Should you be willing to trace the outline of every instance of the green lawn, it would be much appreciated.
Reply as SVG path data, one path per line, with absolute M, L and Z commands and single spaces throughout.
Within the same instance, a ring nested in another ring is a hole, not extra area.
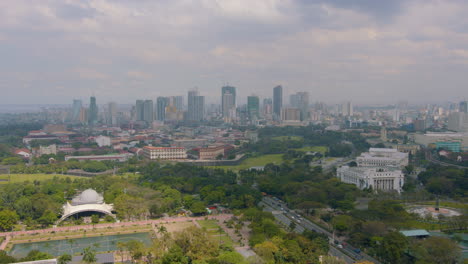
M 228 169 L 236 171 L 246 169 L 257 166 L 264 166 L 269 163 L 280 164 L 283 162 L 282 158 L 283 154 L 266 154 L 268 155 L 264 155 L 256 157 L 251 157 L 246 159 L 242 161 L 240 165 L 232 166 L 208 166 L 211 168 L 215 168 Z
M 234 243 L 230 237 L 223 231 L 225 230 L 220 229 L 219 225 L 217 224 L 215 220 L 200 220 L 196 222 L 198 222 L 202 228 L 205 228 L 208 234 L 213 240 L 221 243 L 228 246 L 233 247 Z
M 11 178 L 11 182 L 18 182 L 31 181 L 31 182 L 36 180 L 38 181 L 52 179 L 55 177 L 62 178 L 66 178 L 68 177 L 72 179 L 72 180 L 78 178 L 83 178 L 83 177 L 67 175 L 55 174 L 11 174 L 10 176 Z M 9 175 L 5 174 L 0 174 L 0 179 L 3 179 L 8 180 L 9 176 Z M 5 184 L 9 182 L 7 181 L 0 181 L 0 184 Z
M 296 149 L 293 150 L 302 151 L 308 152 L 306 151 L 314 152 L 318 152 L 322 154 L 323 154 L 328 151 L 327 150 L 328 148 L 324 146 L 311 146 L 307 147 L 304 147 Z
M 275 136 L 277 137 L 272 137 L 273 140 L 292 140 L 297 141 L 302 140 L 303 137 L 299 136 Z

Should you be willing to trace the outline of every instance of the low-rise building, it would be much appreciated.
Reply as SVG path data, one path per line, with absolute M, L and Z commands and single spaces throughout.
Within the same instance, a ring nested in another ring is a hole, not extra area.
M 65 161 L 72 160 L 70 159 L 75 159 L 81 161 L 91 160 L 98 161 L 102 161 L 107 160 L 123 162 L 127 161 L 129 158 L 133 156 L 134 155 L 130 153 L 127 153 L 123 154 L 117 154 L 99 155 L 79 156 L 65 156 Z
M 199 151 L 199 159 L 202 160 L 211 160 L 216 159 L 219 155 L 224 156 L 225 154 L 225 147 L 223 146 L 209 146 L 211 147 L 204 148 L 200 148 Z
M 408 165 L 408 153 L 404 153 L 400 152 L 396 149 L 386 148 L 370 148 L 369 152 L 362 153 L 356 160 L 358 166 L 363 167 L 380 167 L 384 166 L 399 167 L 403 167 Z
M 414 155 L 419 151 L 420 147 L 419 145 L 415 144 L 398 144 L 397 143 L 396 148 L 399 152 L 408 153 Z
M 148 159 L 153 160 L 173 160 L 186 159 L 187 157 L 186 149 L 182 147 L 160 147 L 146 146 L 144 147 L 143 148 L 143 156 Z
M 40 156 L 40 155 L 44 155 L 57 154 L 57 145 L 55 144 L 51 144 L 53 145 L 45 146 L 40 146 L 37 154 Z
M 112 142 L 111 143 L 111 138 L 107 136 L 103 136 L 101 135 L 99 136 L 98 136 L 94 139 L 96 143 L 97 143 L 99 147 L 110 146 L 111 146 Z
M 400 169 L 393 167 L 355 167 L 343 166 L 337 169 L 337 177 L 343 182 L 353 184 L 357 186 L 358 188 L 363 189 L 373 187 L 371 188 L 375 190 L 388 191 L 397 191 L 399 194 L 402 190 L 402 187 L 404 183 L 404 175 Z

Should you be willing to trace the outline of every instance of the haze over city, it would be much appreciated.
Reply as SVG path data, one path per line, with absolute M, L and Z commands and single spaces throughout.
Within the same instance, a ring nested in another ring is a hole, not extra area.
M 371 0 L 287 1 L 264 0 L 250 1 L 137 1 L 125 0 L 67 1 L 59 0 L 37 1 L 0 1 L 0 87 L 2 104 L 67 104 L 74 98 L 86 99 L 93 94 L 103 102 L 135 103 L 135 99 L 174 95 L 186 95 L 188 90 L 197 87 L 206 98 L 206 102 L 219 102 L 220 88 L 227 83 L 236 87 L 239 101 L 245 103 L 247 96 L 253 93 L 261 97 L 272 97 L 272 88 L 278 84 L 284 87 L 284 96 L 301 91 L 310 92 L 311 102 L 320 101 L 336 102 L 351 100 L 356 103 L 394 103 L 402 99 L 416 103 L 429 102 L 457 101 L 468 96 L 465 77 L 468 70 L 468 17 L 468 1 L 375 1 Z

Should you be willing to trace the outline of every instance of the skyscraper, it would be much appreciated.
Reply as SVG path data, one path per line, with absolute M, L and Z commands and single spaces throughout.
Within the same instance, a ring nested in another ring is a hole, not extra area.
M 297 92 L 296 94 L 292 94 L 290 97 L 290 103 L 292 107 L 297 108 L 300 110 L 301 120 L 302 121 L 306 120 L 308 118 L 309 98 L 309 94 L 306 92 Z
M 190 90 L 188 93 L 188 110 L 187 117 L 188 121 L 202 121 L 204 118 L 204 110 L 205 112 L 204 105 L 204 96 L 200 96 L 197 90 Z
M 468 113 L 468 101 L 462 101 L 461 103 L 460 101 L 459 108 L 459 112 Z
M 136 100 L 136 104 L 135 111 L 136 113 L 135 117 L 136 121 L 143 121 L 144 119 L 144 101 L 142 100 Z
M 160 121 L 165 121 L 166 115 L 166 107 L 169 106 L 169 98 L 167 97 L 158 97 L 156 103 L 156 119 Z
M 273 88 L 273 114 L 274 114 L 276 119 L 279 119 L 281 116 L 281 109 L 283 106 L 283 101 L 282 103 L 283 95 L 283 89 L 281 85 L 279 85 Z
M 222 89 L 221 102 L 222 100 L 221 108 L 223 117 L 231 117 L 230 115 L 232 112 L 236 107 L 236 88 L 232 86 L 223 86 Z
M 177 111 L 182 111 L 184 107 L 184 101 L 183 103 L 184 97 L 182 96 L 173 96 L 171 97 L 170 98 L 170 105 L 175 107 Z
M 249 117 L 250 120 L 254 120 L 259 118 L 259 97 L 257 96 L 251 95 L 253 96 L 248 96 L 247 101 L 247 109 Z
M 96 103 L 96 99 L 93 95 L 91 98 L 90 96 L 90 101 L 88 117 L 88 123 L 89 125 L 93 125 L 97 124 L 98 118 L 98 108 Z
M 117 123 L 117 103 L 113 102 L 109 102 L 107 107 L 106 118 L 106 124 L 111 125 L 116 125 Z
M 342 103 L 341 110 L 341 112 L 343 116 L 353 116 L 354 112 L 353 114 L 353 106 L 351 102 L 349 101 Z
M 145 100 L 143 106 L 143 120 L 147 122 L 147 124 L 151 124 L 154 120 L 154 110 L 153 101 L 151 100 Z
M 73 100 L 72 113 L 72 121 L 74 121 L 75 122 L 80 120 L 80 116 L 82 105 L 82 101 L 80 100 L 75 99 Z

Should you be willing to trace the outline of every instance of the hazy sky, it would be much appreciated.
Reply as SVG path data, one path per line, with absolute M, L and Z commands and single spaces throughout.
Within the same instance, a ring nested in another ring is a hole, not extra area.
M 0 103 L 68 103 L 74 98 L 87 98 L 94 93 L 101 104 L 112 100 L 126 104 L 138 98 L 149 98 L 154 100 L 157 96 L 186 95 L 187 90 L 196 86 L 208 101 L 219 101 L 221 85 L 228 83 L 237 87 L 240 102 L 249 94 L 272 97 L 272 87 L 283 84 L 285 95 L 299 91 L 309 91 L 312 102 L 319 100 L 333 102 L 350 99 L 355 102 L 436 101 L 451 100 L 456 101 L 468 96 L 468 0 L 417 1 L 365 0 L 303 0 L 299 1 L 279 0 L 19 0 L 0 0 Z

